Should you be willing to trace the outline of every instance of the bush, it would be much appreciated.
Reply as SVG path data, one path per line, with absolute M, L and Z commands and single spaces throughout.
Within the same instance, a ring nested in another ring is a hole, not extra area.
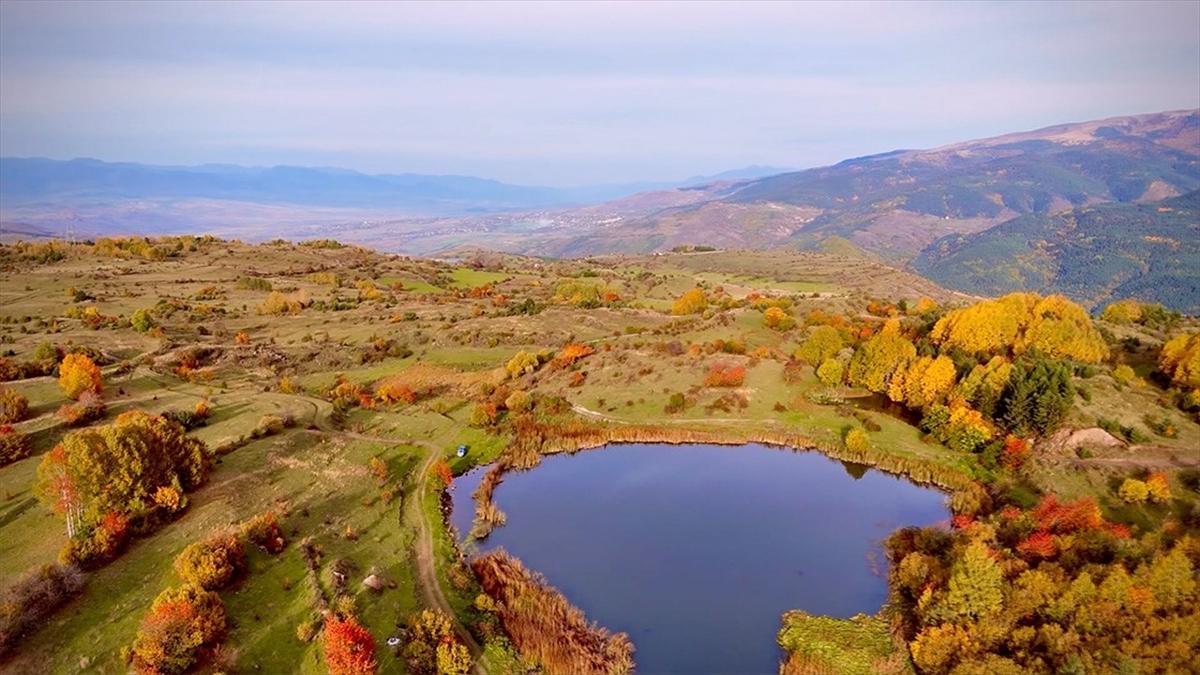
M 1120 487 L 1118 493 L 1119 497 L 1127 503 L 1136 504 L 1145 503 L 1150 495 L 1148 484 L 1140 480 L 1129 478 L 1124 481 Z
M 317 625 L 312 621 L 304 621 L 297 625 L 296 631 L 296 635 L 299 640 L 304 643 L 310 643 L 316 635 L 317 631 Z
M 186 672 L 196 663 L 200 650 L 215 645 L 224 633 L 226 626 L 226 617 L 223 603 L 218 595 L 194 585 L 166 589 L 157 596 L 141 623 L 133 645 L 133 665 L 139 673 L 160 675 Z
M 274 435 L 282 432 L 287 426 L 287 422 L 285 419 L 275 415 L 264 415 L 259 421 L 256 427 L 252 430 L 251 435 L 257 438 Z
M 148 332 L 155 327 L 155 323 L 149 309 L 142 308 L 135 311 L 130 318 L 130 325 L 136 331 L 142 333 Z
M 711 366 L 704 380 L 704 385 L 708 387 L 737 387 L 743 385 L 745 374 L 745 368 L 741 366 L 736 366 L 727 364 L 717 363 Z
M 258 277 L 240 277 L 235 285 L 240 289 L 271 292 L 273 288 L 271 282 L 266 279 Z
M 282 551 L 286 545 L 286 539 L 280 526 L 275 512 L 268 511 L 245 522 L 241 528 L 242 535 L 249 541 L 269 553 L 276 554 Z
M 43 620 L 71 598 L 78 594 L 84 586 L 84 576 L 77 567 L 49 564 L 27 572 L 6 589 L 0 599 L 0 658 L 11 651 L 24 635 L 42 624 Z
M 27 398 L 12 388 L 0 386 L 0 424 L 12 424 L 23 420 L 29 415 L 29 408 Z
M 88 569 L 99 567 L 117 557 L 130 537 L 129 520 L 123 513 L 109 510 L 87 536 L 69 539 L 60 552 L 60 562 L 64 564 L 75 564 Z
M 1133 383 L 1136 379 L 1136 374 L 1132 368 L 1125 364 L 1121 364 L 1112 370 L 1112 375 L 1115 381 L 1121 384 L 1126 385 Z
M 218 590 L 226 586 L 245 566 L 245 554 L 241 540 L 232 533 L 225 532 L 214 535 L 203 541 L 188 545 L 175 560 L 174 569 L 182 581 L 189 584 L 194 584 L 208 591 Z
M 871 446 L 870 440 L 866 432 L 862 429 L 856 427 L 849 430 L 846 434 L 844 440 L 847 449 L 856 452 L 860 452 L 868 450 Z
M 671 395 L 667 404 L 664 409 L 664 412 L 668 414 L 674 414 L 682 411 L 686 408 L 687 402 L 685 395 L 679 392 L 676 392 Z
M 25 458 L 31 454 L 32 448 L 27 436 L 15 430 L 12 426 L 5 424 L 0 426 L 0 467 L 7 465 Z
M 536 354 L 524 351 L 521 351 L 512 357 L 505 367 L 511 378 L 515 378 L 532 373 L 537 370 L 540 362 Z
M 107 408 L 98 394 L 88 391 L 80 395 L 78 404 L 65 404 L 56 411 L 56 415 L 68 426 L 75 427 L 84 426 L 103 417 Z

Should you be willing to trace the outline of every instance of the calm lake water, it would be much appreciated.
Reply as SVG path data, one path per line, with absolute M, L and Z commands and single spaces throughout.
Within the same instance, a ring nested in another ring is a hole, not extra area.
M 774 641 L 783 611 L 794 608 L 837 617 L 878 611 L 886 597 L 885 562 L 880 544 L 889 532 L 903 525 L 929 525 L 948 517 L 943 494 L 887 474 L 835 461 L 815 452 L 797 452 L 758 445 L 741 446 L 625 444 L 568 455 L 550 456 L 532 471 L 508 474 L 493 496 L 509 520 L 480 545 L 481 551 L 502 547 L 545 576 L 592 620 L 632 638 L 639 673 L 776 673 L 781 653 Z M 461 534 L 469 531 L 473 513 L 472 494 L 484 472 L 477 469 L 455 481 L 453 522 Z

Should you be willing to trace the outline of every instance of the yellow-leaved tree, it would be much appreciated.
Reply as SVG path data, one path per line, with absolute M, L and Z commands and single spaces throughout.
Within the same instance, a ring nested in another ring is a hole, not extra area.
M 1158 362 L 1160 371 L 1169 377 L 1173 385 L 1186 389 L 1195 389 L 1200 388 L 1200 332 L 1189 334 L 1181 334 L 1166 342 L 1161 349 Z
M 59 384 L 65 395 L 69 398 L 78 400 L 82 394 L 89 391 L 98 394 L 102 392 L 102 375 L 98 366 L 86 354 L 72 353 L 65 356 L 60 366 Z
M 686 292 L 677 299 L 672 306 L 672 314 L 679 315 L 685 315 L 699 313 L 703 312 L 707 307 L 708 303 L 705 295 L 703 289 L 697 287 Z
M 936 323 L 930 334 L 931 339 L 944 349 L 955 348 L 974 354 L 988 355 L 1009 354 L 1018 355 L 1035 349 L 1051 357 L 1064 358 L 1090 363 L 1098 363 L 1108 356 L 1107 345 L 1083 308 L 1060 295 L 1042 297 L 1033 293 L 1013 293 L 994 300 L 985 300 L 947 314 Z
M 899 321 L 891 318 L 885 324 L 881 331 L 862 344 L 856 351 L 850 361 L 848 374 L 849 382 L 878 393 L 889 393 L 888 386 L 894 372 L 903 372 L 909 362 L 916 357 L 916 347 L 900 331 Z

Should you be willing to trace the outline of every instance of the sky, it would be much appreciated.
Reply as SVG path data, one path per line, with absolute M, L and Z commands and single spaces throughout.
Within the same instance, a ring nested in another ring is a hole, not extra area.
M 1200 106 L 1200 2 L 1006 3 L 496 3 L 64 3 L 0 1 L 0 156 L 96 157 L 148 163 L 336 166 L 370 172 L 452 173 L 555 186 L 681 179 L 754 164 L 803 168 L 898 148 L 922 148 L 1065 122 Z

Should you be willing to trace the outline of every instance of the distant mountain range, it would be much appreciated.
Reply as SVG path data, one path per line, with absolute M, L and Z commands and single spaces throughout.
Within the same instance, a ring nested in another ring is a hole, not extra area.
M 1178 111 L 1063 125 L 927 150 L 902 150 L 847 160 L 839 164 L 695 190 L 674 190 L 636 197 L 640 209 L 629 210 L 630 198 L 586 210 L 605 224 L 566 232 L 548 232 L 545 240 L 527 244 L 531 249 L 552 253 L 630 251 L 647 246 L 665 248 L 682 243 L 748 247 L 805 246 L 831 236 L 842 237 L 867 250 L 894 261 L 906 262 L 943 235 L 975 233 L 1025 214 L 1050 214 L 1096 203 L 1153 201 L 1200 189 L 1200 111 Z
M 1192 192 L 1200 188 L 1200 111 L 1176 111 L 1068 124 L 926 150 L 901 150 L 847 160 L 836 165 L 748 180 L 641 194 L 602 204 L 541 216 L 539 228 L 510 229 L 489 222 L 486 236 L 493 245 L 524 253 L 573 256 L 618 252 L 641 253 L 690 243 L 733 248 L 854 248 L 897 264 L 911 263 L 942 285 L 969 292 L 999 293 L 1022 288 L 1065 292 L 1089 304 L 1127 296 L 1157 299 L 1180 309 L 1200 306 L 1196 277 L 1197 216 Z
M 694 177 L 678 183 L 638 183 L 560 188 L 514 185 L 471 176 L 410 174 L 366 174 L 346 169 L 290 166 L 250 167 L 222 164 L 191 166 L 159 166 L 131 163 L 113 163 L 90 159 L 59 160 L 0 157 L 0 203 L 8 207 L 52 203 L 58 205 L 116 203 L 126 200 L 223 200 L 251 203 L 363 209 L 393 209 L 402 214 L 441 215 L 590 204 L 644 191 L 763 176 L 783 170 L 770 167 L 749 167 L 706 177 Z
M 758 166 L 671 184 L 638 184 L 567 189 L 521 186 L 462 176 L 369 175 L 347 170 L 290 167 L 250 168 L 232 166 L 160 167 L 81 160 L 0 159 L 0 220 L 8 231 L 58 233 L 68 223 L 84 233 L 198 231 L 252 238 L 332 236 L 380 248 L 422 254 L 443 252 L 467 245 L 534 255 L 581 256 L 604 253 L 646 253 L 688 244 L 732 248 L 789 248 L 849 251 L 916 268 L 945 286 L 975 293 L 997 293 L 1021 288 L 1065 292 L 1089 304 L 1129 296 L 1153 299 L 1190 311 L 1200 305 L 1196 279 L 1197 218 L 1194 192 L 1200 188 L 1200 110 L 1184 110 L 1073 123 L 924 150 L 897 150 L 798 172 Z

